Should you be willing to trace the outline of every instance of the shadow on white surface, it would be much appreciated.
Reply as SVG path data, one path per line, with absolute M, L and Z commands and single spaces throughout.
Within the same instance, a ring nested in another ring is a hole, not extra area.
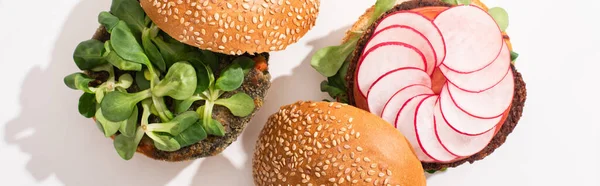
M 95 0 L 82 0 L 73 10 L 66 21 L 62 31 L 56 42 L 50 64 L 44 69 L 40 67 L 32 68 L 27 75 L 21 88 L 20 99 L 21 108 L 19 116 L 8 123 L 5 130 L 4 139 L 9 145 L 16 145 L 25 153 L 31 156 L 25 168 L 37 182 L 41 182 L 52 176 L 65 185 L 164 185 L 178 175 L 178 173 L 192 162 L 178 163 L 157 162 L 138 154 L 130 161 L 125 161 L 120 158 L 113 147 L 112 140 L 104 138 L 91 119 L 84 118 L 78 114 L 76 105 L 81 92 L 68 89 L 63 83 L 63 77 L 76 71 L 72 57 L 72 53 L 76 44 L 80 42 L 80 38 L 89 38 L 94 33 L 82 32 L 79 28 L 92 28 L 97 27 L 98 23 L 88 21 L 96 19 L 98 7 L 109 7 L 107 2 Z
M 307 42 L 312 48 L 311 52 L 303 59 L 302 63 L 293 69 L 290 75 L 281 76 L 272 80 L 272 85 L 265 101 L 265 104 L 253 119 L 245 130 L 243 134 L 238 140 L 242 143 L 243 149 L 247 155 L 243 168 L 239 169 L 232 165 L 231 161 L 225 157 L 221 155 L 215 157 L 209 158 L 202 162 L 198 171 L 192 182 L 194 186 L 218 185 L 229 186 L 238 186 L 253 185 L 252 170 L 252 158 L 256 142 L 261 131 L 269 116 L 276 112 L 281 106 L 293 103 L 300 100 L 310 100 L 319 101 L 326 97 L 320 91 L 319 83 L 325 79 L 309 65 L 311 57 L 317 50 L 330 45 L 334 45 L 340 43 L 341 39 L 349 27 L 344 27 L 328 34 L 327 36 Z M 286 63 L 286 58 L 290 58 L 288 52 L 293 52 L 291 49 L 284 52 L 278 52 L 271 55 L 271 64 L 278 63 Z

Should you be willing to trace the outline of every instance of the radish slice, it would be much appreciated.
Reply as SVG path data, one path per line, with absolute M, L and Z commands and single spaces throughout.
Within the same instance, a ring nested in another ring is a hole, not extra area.
M 458 108 L 468 114 L 477 118 L 487 119 L 494 118 L 502 115 L 510 105 L 514 91 L 514 79 L 512 71 L 509 71 L 502 81 L 493 87 L 483 92 L 477 93 L 473 93 L 464 91 L 449 83 L 448 90 L 450 96 Z
M 448 80 L 450 82 L 458 88 L 464 91 L 471 92 L 482 92 L 496 85 L 507 75 L 510 68 L 510 51 L 504 42 L 502 50 L 500 54 L 496 60 L 491 64 L 485 68 L 479 71 L 471 73 L 460 73 L 452 71 L 445 67 L 445 65 L 441 65 L 439 68 L 440 70 Z
M 480 135 L 474 136 L 470 136 L 459 133 L 452 129 L 448 123 L 443 119 L 441 108 L 439 103 L 436 104 L 434 109 L 435 127 L 435 131 L 438 140 L 445 150 L 457 156 L 470 156 L 480 151 L 487 146 L 495 134 L 496 127 L 494 127 L 490 130 Z
M 501 51 L 503 39 L 502 34 L 497 24 L 491 16 L 483 10 L 474 6 L 458 6 L 448 9 L 440 13 L 433 22 L 437 25 L 445 40 L 447 52 L 443 64 L 449 69 L 457 72 L 468 73 L 477 71 L 483 69 L 494 61 Z
M 402 25 L 407 26 L 413 28 L 425 36 L 427 40 L 429 40 L 436 54 L 436 66 L 439 66 L 444 59 L 446 52 L 446 45 L 443 38 L 441 33 L 437 26 L 430 20 L 424 16 L 418 13 L 409 11 L 399 11 L 392 14 L 388 15 L 380 21 L 376 27 L 375 32 L 376 32 L 385 28 L 392 25 Z
M 427 156 L 420 147 L 416 136 L 414 123 L 415 115 L 416 110 L 418 105 L 425 99 L 435 95 L 421 95 L 412 98 L 407 101 L 402 107 L 398 113 L 395 121 L 396 127 L 405 137 L 410 143 L 415 151 L 416 154 L 419 159 L 424 162 L 434 162 L 434 160 Z
M 413 46 L 423 53 L 424 56 L 427 63 L 427 67 L 426 72 L 431 75 L 436 66 L 437 62 L 436 63 L 437 58 L 432 45 L 430 43 L 425 36 L 418 31 L 413 28 L 407 26 L 399 25 L 392 25 L 376 32 L 371 38 L 365 48 L 367 50 L 377 44 L 385 42 L 400 42 L 408 44 Z
M 457 132 L 466 135 L 479 135 L 486 132 L 490 130 L 499 123 L 502 118 L 502 115 L 498 117 L 491 119 L 482 119 L 471 116 L 466 113 L 458 108 L 454 103 L 451 98 L 448 90 L 448 82 L 442 89 L 440 96 L 439 104 L 441 109 L 442 117 L 438 119 L 444 119 L 444 122 L 449 124 L 449 126 Z
M 416 68 L 412 67 L 407 67 L 391 71 L 385 74 L 375 81 L 371 87 L 368 92 L 367 101 L 369 108 L 370 112 L 377 115 L 381 115 L 384 107 L 387 102 L 397 91 L 414 84 L 419 84 L 424 85 L 431 86 L 431 80 L 428 74 L 421 69 Z
M 401 42 L 384 42 L 386 43 L 381 43 L 374 46 L 363 55 L 357 73 L 356 80 L 359 90 L 365 98 L 369 89 L 376 80 L 387 72 L 397 69 L 407 67 L 415 67 L 424 70 L 426 69 L 426 64 L 424 56 L 419 50 L 412 46 Z
M 441 144 L 437 138 L 435 131 L 434 118 L 434 107 L 438 99 L 438 96 L 432 96 L 423 100 L 417 107 L 415 114 L 414 122 L 416 137 L 419 145 L 423 152 L 427 155 L 432 159 L 438 162 L 446 162 L 451 161 L 457 158 L 457 157 L 446 150 Z
M 398 112 L 401 108 L 407 101 L 413 97 L 420 95 L 429 95 L 434 94 L 429 85 L 417 84 L 413 84 L 402 89 L 397 92 L 389 99 L 385 105 L 381 115 L 381 118 L 390 123 L 394 123 Z

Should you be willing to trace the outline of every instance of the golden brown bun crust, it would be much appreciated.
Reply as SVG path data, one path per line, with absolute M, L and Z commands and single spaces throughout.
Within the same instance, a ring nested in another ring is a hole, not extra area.
M 233 0 L 226 1 L 220 0 L 167 0 L 140 0 L 142 6 L 145 11 L 158 27 L 174 38 L 190 45 L 215 52 L 236 55 L 240 55 L 246 52 L 250 54 L 282 50 L 291 44 L 296 42 L 314 26 L 319 10 L 320 0 Z
M 426 185 L 426 181 L 422 167 L 404 136 L 391 125 L 380 118 L 370 113 L 354 107 L 338 103 L 316 102 L 299 102 L 294 104 L 282 107 L 278 112 L 271 116 L 260 134 L 253 158 L 253 175 L 256 186 L 279 185 L 294 185 L 298 184 L 307 185 L 349 185 L 353 183 L 360 185 L 399 185 L 422 186 Z
M 526 85 L 521 75 L 516 69 L 514 65 L 511 65 L 514 75 L 515 83 L 515 90 L 511 107 L 505 117 L 506 117 L 500 128 L 488 146 L 478 153 L 455 162 L 447 163 L 423 163 L 424 170 L 438 170 L 449 167 L 456 167 L 467 162 L 472 163 L 478 160 L 482 160 L 494 151 L 504 143 L 507 137 L 515 128 L 522 114 L 523 109 L 527 96 Z M 346 76 L 350 104 L 361 108 L 365 108 L 366 100 L 355 99 L 356 89 L 354 86 L 354 78 L 356 67 L 360 57 L 361 52 L 374 31 L 374 25 L 367 25 L 362 36 L 358 42 L 356 49 L 350 57 L 350 63 L 347 78 Z M 384 16 L 391 13 L 403 10 L 409 10 L 426 7 L 439 6 L 449 6 L 451 5 L 435 0 L 411 0 L 398 5 L 391 10 L 384 14 Z M 473 3 L 486 9 L 486 8 L 480 1 L 474 0 Z M 363 24 L 360 20 L 354 26 L 358 28 L 362 26 L 355 26 Z M 360 19 L 366 19 L 371 16 L 363 15 Z M 510 41 L 506 35 L 505 41 Z M 369 14 L 368 10 L 365 14 Z

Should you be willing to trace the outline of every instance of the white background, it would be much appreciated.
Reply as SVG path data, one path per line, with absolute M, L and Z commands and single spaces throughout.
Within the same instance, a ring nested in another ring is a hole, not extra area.
M 97 27 L 96 16 L 100 11 L 109 9 L 111 0 L 0 0 L 0 185 L 226 185 L 252 185 L 250 158 L 259 132 L 268 116 L 281 106 L 299 100 L 320 100 L 327 96 L 319 91 L 319 83 L 324 79 L 309 66 L 310 56 L 319 48 L 339 43 L 343 31 L 376 0 L 323 0 L 317 26 L 298 43 L 281 52 L 274 52 L 270 67 L 273 85 L 264 107 L 252 121 L 242 136 L 221 155 L 206 159 L 180 163 L 158 162 L 137 154 L 132 161 L 123 161 L 114 150 L 111 140 L 103 138 L 91 120 L 81 117 L 77 111 L 77 99 L 81 92 L 68 89 L 62 82 L 63 77 L 78 70 L 72 60 L 71 54 L 78 43 L 89 38 Z M 508 10 L 512 19 L 509 31 L 515 50 L 521 54 L 516 64 L 527 83 L 528 99 L 519 125 L 501 148 L 484 160 L 427 177 L 429 185 L 487 186 L 524 185 L 600 185 L 600 122 L 598 118 L 600 101 L 598 90 L 600 61 L 600 24 L 598 13 L 600 1 L 590 0 L 559 1 L 555 0 L 485 0 L 490 7 L 500 5 Z

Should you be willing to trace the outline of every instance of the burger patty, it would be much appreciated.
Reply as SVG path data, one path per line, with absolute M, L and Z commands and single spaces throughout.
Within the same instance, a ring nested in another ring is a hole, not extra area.
M 137 151 L 153 159 L 169 161 L 181 161 L 204 157 L 213 156 L 219 154 L 238 138 L 251 119 L 262 106 L 267 92 L 271 85 L 270 81 L 271 77 L 268 71 L 263 71 L 253 68 L 246 76 L 242 86 L 236 90 L 224 93 L 222 97 L 229 97 L 237 93 L 242 92 L 247 94 L 253 98 L 256 107 L 253 113 L 245 117 L 236 117 L 225 107 L 218 105 L 214 106 L 212 116 L 222 124 L 225 130 L 225 136 L 220 137 L 216 136 L 209 136 L 205 139 L 195 144 L 185 147 L 173 152 L 167 152 L 156 149 L 152 140 L 145 135 L 138 147 Z M 94 35 L 93 38 L 104 42 L 110 38 L 109 33 L 101 26 Z M 220 67 L 215 72 L 216 75 L 230 64 L 236 56 L 221 56 Z M 103 79 L 108 74 L 98 73 L 94 76 L 101 76 L 96 79 Z M 159 118 L 152 116 L 149 121 L 160 122 Z M 257 54 L 264 57 L 268 63 L 268 53 Z M 197 102 L 192 107 L 194 110 L 202 105 Z M 173 107 L 168 98 L 166 102 L 168 106 Z M 128 89 L 131 92 L 136 90 Z M 115 72 L 117 74 L 124 72 Z
M 515 89 L 511 107 L 507 118 L 498 132 L 488 145 L 488 146 L 478 153 L 462 160 L 450 163 L 422 163 L 424 170 L 439 170 L 450 167 L 456 167 L 466 162 L 472 163 L 476 161 L 484 158 L 490 154 L 504 143 L 507 137 L 513 130 L 516 126 L 522 114 L 523 109 L 527 94 L 526 89 L 526 85 L 520 73 L 516 69 L 514 65 L 510 65 L 514 75 L 515 85 Z M 350 61 L 348 72 L 346 77 L 347 83 L 347 93 L 349 96 L 349 104 L 356 105 L 353 95 L 354 77 L 358 62 L 361 56 L 361 51 L 363 51 L 374 31 L 376 25 L 372 24 L 368 28 L 358 42 L 356 48 L 349 59 Z M 449 7 L 452 5 L 436 0 L 412 0 L 396 6 L 382 15 L 380 19 L 389 14 L 399 11 L 431 6 L 445 6 Z

